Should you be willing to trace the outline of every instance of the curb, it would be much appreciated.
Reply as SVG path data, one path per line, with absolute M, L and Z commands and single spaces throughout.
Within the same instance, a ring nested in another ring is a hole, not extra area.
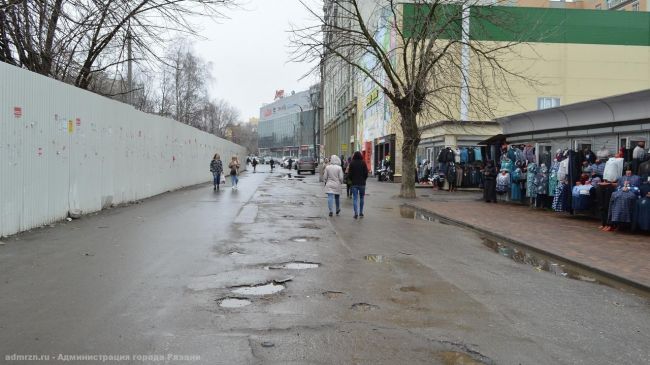
M 650 286 L 639 282 L 589 265 L 584 263 L 567 258 L 546 250 L 533 246 L 521 241 L 512 239 L 502 235 L 468 223 L 442 215 L 413 203 L 405 202 L 404 205 L 419 210 L 455 225 L 464 227 L 472 230 L 478 233 L 493 237 L 505 242 L 509 242 L 527 249 L 573 265 L 583 270 L 591 272 L 619 283 L 647 293 L 650 293 Z

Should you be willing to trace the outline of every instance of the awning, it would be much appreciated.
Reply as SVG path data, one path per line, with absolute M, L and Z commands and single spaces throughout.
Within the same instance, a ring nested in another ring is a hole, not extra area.
M 506 140 L 506 136 L 502 134 L 498 134 L 496 135 L 491 137 L 483 141 L 477 143 L 479 144 L 476 145 L 489 145 L 498 143 L 502 142 Z

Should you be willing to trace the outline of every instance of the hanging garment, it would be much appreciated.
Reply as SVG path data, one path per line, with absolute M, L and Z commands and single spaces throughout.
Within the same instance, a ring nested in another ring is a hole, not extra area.
M 551 167 L 549 171 L 549 185 L 548 192 L 550 196 L 554 196 L 555 194 L 555 190 L 557 186 L 558 182 L 557 172 L 559 168 L 559 162 L 557 161 L 553 161 Z
M 535 156 L 535 148 L 531 146 L 527 145 L 526 147 L 525 145 L 523 152 L 527 163 L 535 163 L 537 162 Z
M 614 185 L 607 183 L 600 183 L 596 188 L 596 202 L 600 216 L 601 220 L 601 225 L 604 226 L 609 225 L 608 215 L 609 211 L 609 205 L 612 193 L 616 190 Z
M 628 175 L 623 175 L 618 181 L 618 187 L 623 187 L 627 181 L 631 187 L 632 186 L 639 187 L 641 184 L 641 180 L 639 176 L 635 175 L 627 176 Z
M 557 186 L 553 200 L 552 209 L 557 212 L 560 212 L 568 210 L 568 200 L 570 193 L 569 189 L 569 185 L 563 182 L 559 182 Z
M 638 197 L 634 192 L 630 191 L 619 190 L 612 193 L 610 200 L 609 213 L 608 218 L 611 223 L 631 223 L 633 210 Z
M 546 166 L 542 166 L 538 169 L 538 173 L 535 176 L 535 180 L 534 185 L 535 183 L 536 191 L 537 195 L 548 195 L 548 170 Z
M 499 173 L 496 180 L 496 191 L 501 194 L 506 193 L 509 191 L 511 182 L 511 178 L 509 173 Z
M 648 193 L 650 193 L 650 181 L 646 181 L 642 183 L 641 183 L 639 188 L 640 192 L 640 195 L 643 197 L 647 196 Z
M 448 165 L 446 173 L 446 177 L 450 188 L 453 187 L 457 186 L 457 182 L 456 178 L 457 178 L 456 170 L 456 165 L 454 162 L 450 162 Z
M 583 211 L 592 209 L 591 208 L 592 193 L 594 189 L 592 185 L 579 185 L 572 188 L 572 206 L 574 210 Z
M 605 167 L 606 164 L 605 163 L 601 161 L 600 163 L 595 163 L 591 165 L 591 169 L 592 173 L 594 173 L 598 176 L 602 178 L 603 178 Z
M 633 229 L 643 230 L 650 231 L 650 197 L 645 197 L 636 201 L 636 206 L 634 211 L 633 222 Z
M 501 164 L 501 170 L 506 170 L 510 173 L 513 169 L 513 161 L 508 158 L 504 159 L 502 159 Z
M 612 182 L 617 180 L 623 175 L 623 171 L 624 159 L 622 158 L 617 158 L 613 157 L 606 161 L 604 172 L 603 175 L 603 179 Z
M 643 178 L 646 179 L 649 175 L 650 177 L 650 161 L 645 161 L 647 162 L 644 162 L 639 165 L 637 174 Z
M 483 161 L 481 149 L 480 147 L 474 147 L 474 157 L 475 161 Z
M 456 186 L 462 186 L 463 180 L 464 169 L 461 165 L 457 165 L 456 168 Z
M 531 197 L 536 197 L 537 193 L 537 188 L 535 184 L 535 177 L 538 171 L 538 166 L 534 163 L 530 163 L 527 168 L 527 174 L 526 197 L 533 198 Z
M 454 154 L 454 161 L 457 165 L 458 164 L 461 162 L 461 158 L 460 154 L 461 150 L 459 148 L 455 148 L 454 150 L 453 148 Z
M 464 163 L 468 163 L 469 162 L 469 158 L 468 149 L 466 148 L 462 148 L 460 151 L 460 161 Z
M 511 199 L 514 201 L 521 201 L 522 198 L 521 179 L 522 172 L 520 168 L 516 168 L 511 175 Z
M 607 148 L 603 147 L 603 148 L 599 150 L 596 154 L 596 157 L 601 160 L 605 160 L 611 156 L 611 153 Z
M 566 158 L 559 162 L 559 165 L 557 175 L 558 180 L 561 181 L 565 180 L 567 178 L 569 167 L 569 160 Z

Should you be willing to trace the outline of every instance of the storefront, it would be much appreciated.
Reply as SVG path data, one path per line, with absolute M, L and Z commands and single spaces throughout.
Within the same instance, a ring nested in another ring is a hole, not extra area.
M 449 189 L 451 183 L 460 188 L 477 188 L 481 185 L 480 176 L 480 171 L 486 151 L 484 146 L 479 146 L 479 142 L 501 131 L 497 122 L 475 122 L 441 121 L 422 128 L 422 138 L 417 152 L 418 174 L 419 180 L 425 183 L 432 177 L 440 178 L 444 183 L 440 186 L 445 189 Z M 440 156 L 448 149 L 452 152 L 445 154 L 445 159 Z M 450 167 L 453 171 L 454 178 L 450 179 Z
M 395 165 L 394 161 L 396 144 L 395 143 L 395 134 L 386 136 L 374 139 L 374 170 L 375 172 L 380 169 L 384 166 L 384 161 L 388 160 L 391 171 L 395 172 Z
M 519 202 L 540 208 L 548 208 L 558 212 L 593 215 L 601 219 L 601 223 L 605 230 L 617 229 L 621 226 L 630 228 L 640 223 L 644 227 L 650 226 L 650 222 L 635 222 L 636 214 L 646 208 L 637 205 L 650 198 L 650 99 L 650 90 L 637 92 L 509 116 L 495 120 L 503 127 L 503 133 L 485 141 L 488 157 L 495 160 L 499 172 L 496 181 L 496 191 L 500 200 Z

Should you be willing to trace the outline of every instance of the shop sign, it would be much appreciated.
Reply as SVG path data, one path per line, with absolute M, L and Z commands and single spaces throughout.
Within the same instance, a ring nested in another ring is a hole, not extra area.
M 379 100 L 379 89 L 375 88 L 366 96 L 366 107 L 368 107 L 372 105 Z
M 347 152 L 348 148 L 348 145 L 346 144 L 341 144 L 341 149 L 343 152 Z

